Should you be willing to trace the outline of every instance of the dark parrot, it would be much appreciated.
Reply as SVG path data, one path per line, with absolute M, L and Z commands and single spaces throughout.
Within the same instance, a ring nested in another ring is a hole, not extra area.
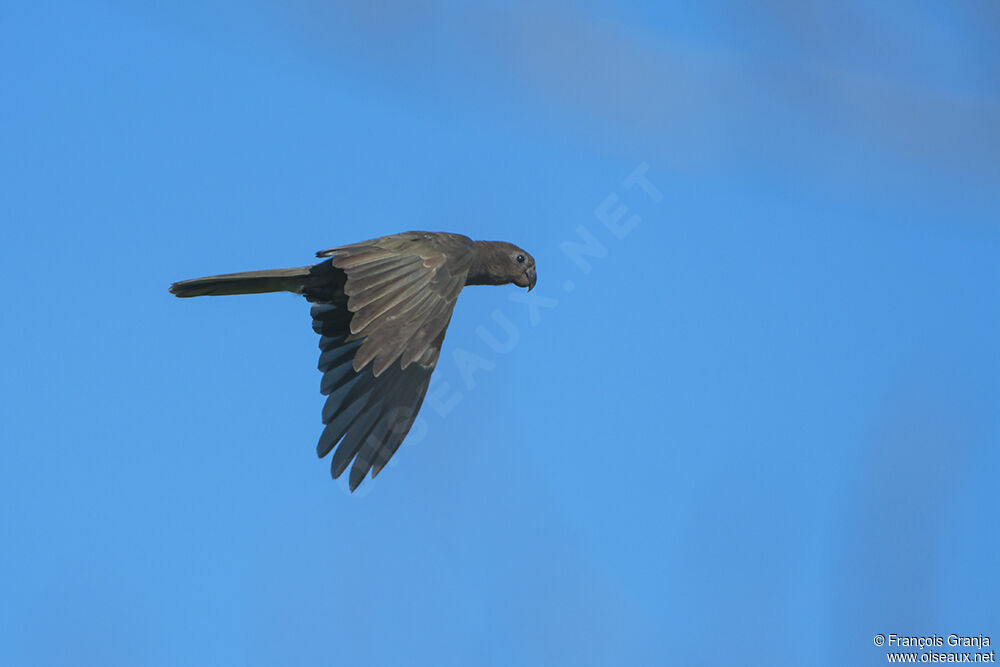
M 458 295 L 465 285 L 501 285 L 511 283 L 531 290 L 537 281 L 533 256 L 509 242 L 474 241 L 463 235 L 413 231 L 332 248 L 315 254 L 326 260 L 311 266 L 220 275 L 175 282 L 169 290 L 178 297 L 266 293 L 284 291 L 302 295 L 312 304 L 313 329 L 320 334 L 321 393 L 327 396 L 321 417 L 325 425 L 316 449 L 321 458 L 337 447 L 330 464 L 333 477 L 338 478 L 354 460 L 348 484 L 353 492 L 371 469 L 374 479 L 398 448 L 414 422 L 428 387 Z

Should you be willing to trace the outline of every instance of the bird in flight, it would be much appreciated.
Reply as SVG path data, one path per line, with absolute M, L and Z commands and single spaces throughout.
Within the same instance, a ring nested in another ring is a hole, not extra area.
M 413 424 L 426 393 L 458 295 L 465 285 L 516 285 L 531 290 L 536 284 L 535 260 L 528 252 L 508 242 L 474 241 L 460 234 L 411 231 L 320 251 L 315 254 L 325 260 L 311 266 L 220 275 L 175 282 L 169 290 L 178 297 L 267 293 L 286 291 L 304 296 L 312 305 L 313 328 L 320 336 L 321 393 L 327 396 L 321 417 L 325 426 L 316 448 L 321 458 L 336 448 L 331 464 L 332 477 L 337 478 L 353 463 L 348 483 L 352 493 L 370 471 L 374 479 L 395 452 Z

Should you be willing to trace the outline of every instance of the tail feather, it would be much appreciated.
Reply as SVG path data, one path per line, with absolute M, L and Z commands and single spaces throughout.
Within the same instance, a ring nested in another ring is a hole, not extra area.
M 182 298 L 211 295 L 228 295 L 253 294 L 286 291 L 296 293 L 301 292 L 310 274 L 311 267 L 304 267 L 246 272 L 204 277 L 172 283 L 170 293 Z

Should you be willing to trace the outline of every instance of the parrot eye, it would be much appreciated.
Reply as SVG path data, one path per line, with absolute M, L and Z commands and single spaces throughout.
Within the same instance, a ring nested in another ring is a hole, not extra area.
M 518 254 L 515 259 L 519 263 L 524 263 L 526 257 L 522 254 Z

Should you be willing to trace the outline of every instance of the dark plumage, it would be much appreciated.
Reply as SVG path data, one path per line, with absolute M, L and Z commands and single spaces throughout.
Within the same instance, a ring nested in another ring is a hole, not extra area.
M 370 471 L 374 478 L 397 450 L 412 425 L 426 393 L 458 295 L 465 285 L 499 285 L 512 283 L 530 289 L 536 284 L 535 260 L 525 251 L 509 243 L 476 241 L 455 233 L 407 232 L 317 252 L 317 257 L 329 258 L 313 266 L 212 276 L 174 283 L 169 290 L 178 297 L 264 293 L 286 291 L 301 294 L 312 304 L 313 327 L 320 336 L 321 392 L 327 397 L 322 416 L 325 426 L 316 449 L 321 458 L 337 447 L 330 466 L 335 479 L 353 462 L 349 484 L 352 492 Z

